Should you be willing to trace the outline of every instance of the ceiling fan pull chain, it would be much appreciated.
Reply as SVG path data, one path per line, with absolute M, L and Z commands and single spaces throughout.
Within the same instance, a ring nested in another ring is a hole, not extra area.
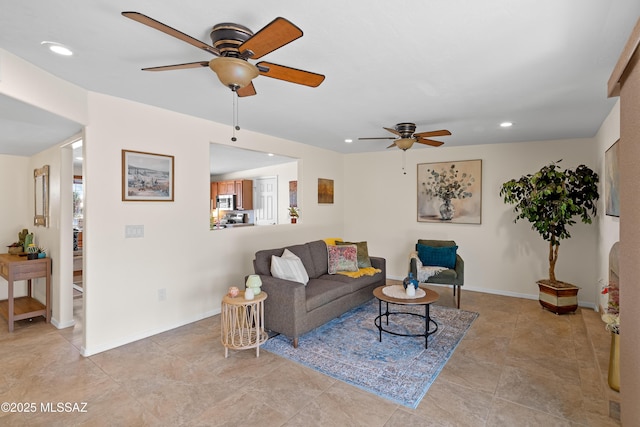
M 403 150 L 402 153 L 402 166 L 403 174 L 406 175 L 406 150 Z
M 235 142 L 237 139 L 235 135 L 236 130 L 240 130 L 240 128 L 238 124 L 238 106 L 237 95 L 236 91 L 232 91 L 232 95 L 233 99 L 232 103 L 233 115 L 233 128 L 231 141 Z

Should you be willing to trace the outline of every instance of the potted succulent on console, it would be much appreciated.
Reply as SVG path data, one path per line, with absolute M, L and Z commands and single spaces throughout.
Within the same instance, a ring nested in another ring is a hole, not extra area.
M 590 224 L 592 216 L 597 215 L 596 202 L 599 197 L 597 184 L 599 180 L 598 175 L 585 165 L 580 165 L 573 169 L 560 169 L 560 160 L 543 167 L 538 172 L 524 176 L 517 180 L 513 179 L 502 184 L 500 194 L 506 203 L 515 205 L 514 211 L 517 215 L 515 221 L 526 218 L 545 241 L 549 241 L 549 279 L 538 280 L 540 305 L 557 314 L 573 312 L 577 309 L 577 296 L 579 287 L 557 280 L 555 274 L 555 267 L 558 257 L 560 241 L 571 237 L 568 228 L 576 223 L 574 217 L 578 216 L 583 223 Z
M 289 215 L 291 218 L 291 223 L 293 224 L 297 223 L 297 219 L 299 218 L 299 211 L 298 207 L 294 206 L 290 206 L 289 209 Z

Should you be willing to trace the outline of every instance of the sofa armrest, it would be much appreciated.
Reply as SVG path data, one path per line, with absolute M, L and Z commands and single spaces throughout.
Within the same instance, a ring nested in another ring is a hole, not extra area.
M 464 283 L 464 262 L 460 255 L 456 253 L 456 263 L 455 267 L 456 275 L 456 284 L 461 285 L 465 284 Z
M 370 259 L 372 267 L 376 268 L 381 270 L 384 277 L 386 281 L 386 259 L 381 257 L 374 257 L 370 256 Z
M 269 295 L 265 301 L 265 325 L 267 328 L 291 337 L 296 337 L 298 329 L 301 325 L 297 325 L 306 315 L 306 287 L 302 283 L 276 278 L 272 276 L 260 275 L 262 283 L 261 289 Z

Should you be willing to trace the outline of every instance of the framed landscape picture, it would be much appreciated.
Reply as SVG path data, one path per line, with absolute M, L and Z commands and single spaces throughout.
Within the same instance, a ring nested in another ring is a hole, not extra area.
M 149 153 L 134 151 L 122 150 L 122 201 L 174 201 L 174 156 Z
M 417 222 L 451 223 L 481 224 L 482 160 L 467 160 L 462 161 L 417 164 Z
M 605 176 L 604 180 L 605 186 L 605 195 L 606 215 L 618 217 L 620 216 L 619 196 L 619 169 L 618 165 L 619 159 L 619 141 L 616 141 L 605 153 Z

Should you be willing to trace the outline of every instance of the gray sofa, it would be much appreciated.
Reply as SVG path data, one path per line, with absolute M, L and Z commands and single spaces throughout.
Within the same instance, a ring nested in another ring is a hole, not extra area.
M 328 275 L 328 258 L 326 242 L 320 240 L 286 247 L 301 259 L 309 277 L 309 281 L 306 286 L 301 283 L 277 278 L 271 275 L 271 255 L 282 256 L 284 248 L 257 251 L 253 262 L 255 274 L 259 275 L 262 281 L 262 290 L 268 294 L 265 304 L 265 329 L 282 334 L 292 339 L 294 348 L 298 346 L 298 339 L 302 335 L 357 306 L 371 299 L 373 289 L 386 283 L 386 259 L 377 257 L 370 257 L 372 266 L 382 271 L 372 276 L 364 276 L 357 278 L 351 278 L 341 274 Z

